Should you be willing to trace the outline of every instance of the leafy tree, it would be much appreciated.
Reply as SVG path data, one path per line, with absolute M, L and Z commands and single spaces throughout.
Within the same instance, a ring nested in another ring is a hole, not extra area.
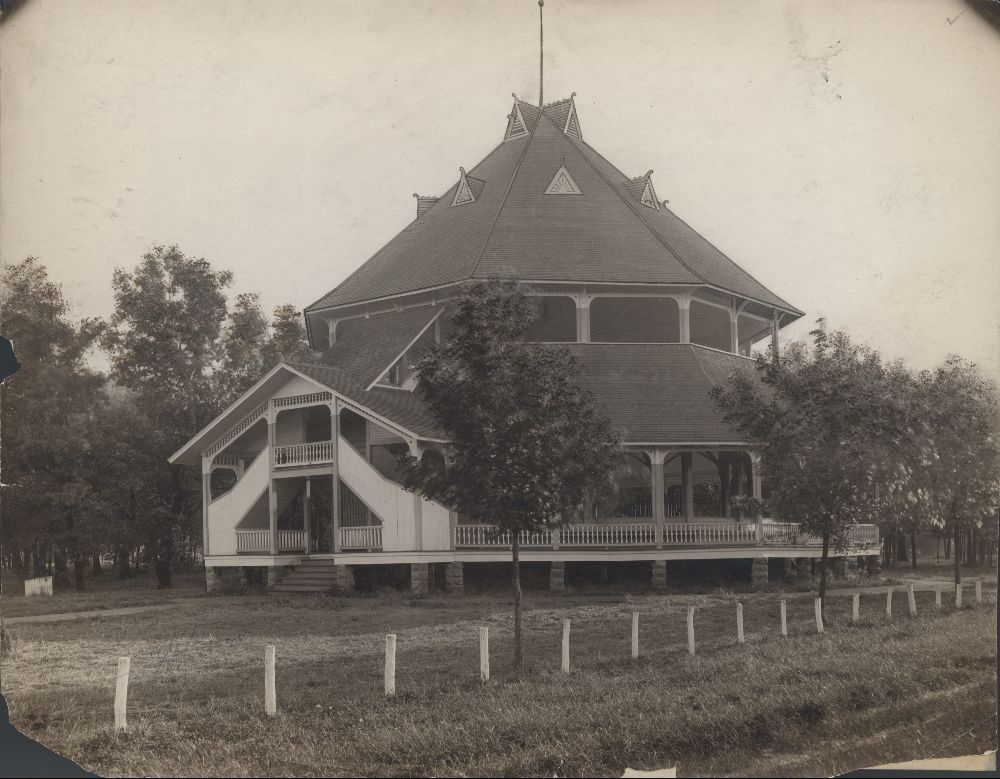
M 104 540 L 101 526 L 93 524 L 96 497 L 82 473 L 85 466 L 98 452 L 92 451 L 92 408 L 98 403 L 103 377 L 87 368 L 84 360 L 96 336 L 93 322 L 72 323 L 61 287 L 49 279 L 46 269 L 37 258 L 30 257 L 17 264 L 3 266 L 0 293 L 1 328 L 12 341 L 23 368 L 2 384 L 3 476 L 3 502 L 5 550 L 15 550 L 23 573 L 38 573 L 47 546 L 52 551 L 60 584 L 68 583 L 67 559 L 73 559 L 78 587 L 83 587 L 82 560 Z
M 519 533 L 555 527 L 581 509 L 585 499 L 597 497 L 611 487 L 613 470 L 624 456 L 607 420 L 594 409 L 591 397 L 574 384 L 575 362 L 567 350 L 519 340 L 533 319 L 530 301 L 513 282 L 490 282 L 468 286 L 452 317 L 453 339 L 445 345 L 430 347 L 418 364 L 418 390 L 449 440 L 444 469 L 431 458 L 405 460 L 404 482 L 408 488 L 497 527 L 499 532 L 511 534 L 516 668 L 523 665 Z
M 102 344 L 110 356 L 113 380 L 130 391 L 143 419 L 144 438 L 141 442 L 149 487 L 138 510 L 143 519 L 144 546 L 155 567 L 158 588 L 171 587 L 171 564 L 180 542 L 200 526 L 200 478 L 188 469 L 168 464 L 167 457 L 216 415 L 221 407 L 213 369 L 221 356 L 220 337 L 228 311 L 224 291 L 233 278 L 229 271 L 215 271 L 206 260 L 187 257 L 175 246 L 156 246 L 131 273 L 117 268 L 112 279 L 116 308 L 102 336 Z
M 878 464 L 896 459 L 907 437 L 901 398 L 895 397 L 878 353 L 851 342 L 846 333 L 828 332 L 822 319 L 817 329 L 811 331 L 812 350 L 799 343 L 788 345 L 776 362 L 759 355 L 755 373 L 734 371 L 728 385 L 714 388 L 714 396 L 726 420 L 735 425 L 748 440 L 760 442 L 763 464 L 770 487 L 770 503 L 777 516 L 800 523 L 804 531 L 820 536 L 822 543 L 819 595 L 825 601 L 830 551 L 847 549 L 850 527 L 873 519 L 872 489 L 877 475 L 893 485 L 905 478 L 905 472 L 881 473 Z
M 991 523 L 996 509 L 998 475 L 1000 471 L 1000 414 L 996 385 L 980 373 L 974 364 L 952 355 L 937 369 L 919 374 L 916 396 L 921 420 L 920 451 L 921 460 L 920 481 L 929 505 L 952 534 L 955 584 L 961 583 L 959 547 L 963 532 Z

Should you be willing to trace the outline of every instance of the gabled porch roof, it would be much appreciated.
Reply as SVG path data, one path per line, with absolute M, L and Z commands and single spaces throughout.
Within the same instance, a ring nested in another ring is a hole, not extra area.
M 420 401 L 409 392 L 401 390 L 377 388 L 367 391 L 356 381 L 339 368 L 301 363 L 282 363 L 277 365 L 238 399 L 168 458 L 171 464 L 199 465 L 202 453 L 267 400 L 293 377 L 301 377 L 316 385 L 316 391 L 328 391 L 357 413 L 407 439 L 439 442 L 443 440 Z

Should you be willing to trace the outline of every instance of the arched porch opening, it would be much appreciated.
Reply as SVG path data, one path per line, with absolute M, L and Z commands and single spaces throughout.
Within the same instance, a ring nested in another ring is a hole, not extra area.
M 690 305 L 690 342 L 725 351 L 732 352 L 730 312 L 722 308 L 702 302 L 696 299 L 692 299 Z
M 670 297 L 610 297 L 598 296 L 590 303 L 590 340 L 594 342 L 615 343 L 675 343 L 680 341 L 680 321 L 678 303 Z

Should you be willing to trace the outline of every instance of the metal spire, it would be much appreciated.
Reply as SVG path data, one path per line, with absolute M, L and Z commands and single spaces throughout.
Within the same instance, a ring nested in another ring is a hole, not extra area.
M 543 96 L 543 44 L 544 40 L 543 35 L 543 14 L 544 0 L 538 0 L 539 10 L 540 34 L 540 49 L 539 72 L 539 107 L 544 107 Z

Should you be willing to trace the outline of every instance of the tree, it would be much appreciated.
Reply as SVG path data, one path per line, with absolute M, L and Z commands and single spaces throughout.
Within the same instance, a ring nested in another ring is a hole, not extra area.
M 812 350 L 797 342 L 786 347 L 776 362 L 760 355 L 754 372 L 734 371 L 728 385 L 714 388 L 713 394 L 726 420 L 737 427 L 746 439 L 760 444 L 765 475 L 770 485 L 769 504 L 779 517 L 800 523 L 803 529 L 822 538 L 819 595 L 824 602 L 828 580 L 828 562 L 831 549 L 845 551 L 851 526 L 873 519 L 872 489 L 877 475 L 893 485 L 906 476 L 900 469 L 881 474 L 879 463 L 895 461 L 907 437 L 901 399 L 893 396 L 892 387 L 878 353 L 852 342 L 844 332 L 828 332 L 821 319 L 812 333 Z
M 185 467 L 167 464 L 167 457 L 213 418 L 222 407 L 213 370 L 221 357 L 220 336 L 228 311 L 224 291 L 233 278 L 231 272 L 214 270 L 206 260 L 189 258 L 176 247 L 155 246 L 132 273 L 117 268 L 112 279 L 116 308 L 101 337 L 111 361 L 113 380 L 131 392 L 140 414 L 145 434 L 141 443 L 149 488 L 138 511 L 143 519 L 145 549 L 155 568 L 158 588 L 171 587 L 171 564 L 180 541 L 200 527 L 200 478 Z
M 83 475 L 84 466 L 99 453 L 92 451 L 92 409 L 99 401 L 99 390 L 104 378 L 86 367 L 85 359 L 96 335 L 92 321 L 73 322 L 60 285 L 51 281 L 43 264 L 31 256 L 17 264 L 3 266 L 0 305 L 3 332 L 12 340 L 23 368 L 2 385 L 4 550 L 26 575 L 41 573 L 40 564 L 49 554 L 54 559 L 56 575 L 62 585 L 68 583 L 67 561 L 73 559 L 78 588 L 84 587 L 81 567 L 83 556 L 103 540 L 102 529 L 94 520 L 93 505 L 96 497 Z
M 492 282 L 470 285 L 458 302 L 452 319 L 453 339 L 443 346 L 431 346 L 417 365 L 419 393 L 449 440 L 443 468 L 431 458 L 406 458 L 403 481 L 408 488 L 497 527 L 498 532 L 511 535 L 516 668 L 523 667 L 519 534 L 558 526 L 582 508 L 585 498 L 595 498 L 611 487 L 614 468 L 624 456 L 607 420 L 594 408 L 591 397 L 574 383 L 575 363 L 568 350 L 519 341 L 533 318 L 531 303 L 514 282 Z
M 918 376 L 917 401 L 922 422 L 920 431 L 921 479 L 929 502 L 952 534 L 954 577 L 956 585 L 961 582 L 961 556 L 959 552 L 963 532 L 990 524 L 996 508 L 998 474 L 1000 470 L 1000 413 L 995 383 L 980 374 L 975 365 L 957 356 L 950 356 L 934 371 L 923 372 Z

